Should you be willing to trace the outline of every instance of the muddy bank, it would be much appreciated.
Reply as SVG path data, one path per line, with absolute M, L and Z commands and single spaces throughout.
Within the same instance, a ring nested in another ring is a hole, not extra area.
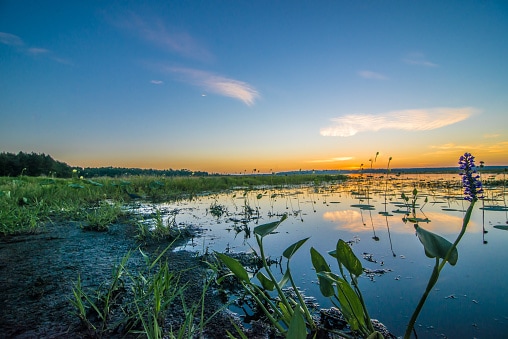
M 9 236 L 0 238 L 0 338 L 55 338 L 66 337 L 83 338 L 91 334 L 80 322 L 70 301 L 73 295 L 72 288 L 80 275 L 84 290 L 97 290 L 102 284 L 106 284 L 111 280 L 113 268 L 131 250 L 131 255 L 127 263 L 127 270 L 134 273 L 143 269 L 144 261 L 137 248 L 141 247 L 144 252 L 155 257 L 159 253 L 168 245 L 170 241 L 161 241 L 150 244 L 143 244 L 135 240 L 136 231 L 133 225 L 119 223 L 112 225 L 107 232 L 83 231 L 77 222 L 60 222 L 48 224 L 35 234 Z M 168 251 L 166 255 L 170 270 L 178 271 L 193 268 L 181 274 L 181 283 L 189 282 L 185 295 L 188 303 L 199 300 L 202 291 L 201 278 L 205 272 L 204 264 L 192 253 L 183 251 L 175 252 Z M 181 306 L 171 312 L 173 326 L 182 322 L 183 314 Z M 207 313 L 213 312 L 219 306 L 215 297 L 211 294 L 207 299 Z M 212 337 L 223 337 L 224 331 L 218 332 L 212 321 L 209 326 L 214 329 Z M 121 337 L 121 333 L 110 332 L 107 337 Z M 214 322 L 221 321 L 220 316 Z

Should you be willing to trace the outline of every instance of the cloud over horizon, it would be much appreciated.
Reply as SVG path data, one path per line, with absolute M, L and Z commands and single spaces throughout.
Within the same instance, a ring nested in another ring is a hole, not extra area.
M 363 78 L 367 79 L 382 80 L 387 80 L 388 78 L 384 75 L 376 72 L 365 70 L 363 70 L 358 72 L 358 75 Z
M 437 129 L 446 126 L 465 120 L 478 111 L 474 108 L 469 107 L 457 108 L 450 108 L 442 107 L 440 108 L 403 110 L 389 112 L 377 115 L 371 114 L 352 114 L 346 115 L 332 119 L 333 124 L 320 130 L 321 136 L 333 136 L 346 137 L 353 136 L 360 132 L 371 131 L 378 131 L 383 129 L 406 130 L 420 131 Z
M 239 100 L 251 107 L 259 96 L 258 91 L 248 83 L 218 75 L 210 72 L 187 68 L 172 67 L 174 68 L 168 68 L 167 70 L 174 74 L 177 74 L 182 76 L 181 80 L 210 92 Z
M 310 163 L 327 163 L 345 161 L 351 160 L 354 158 L 350 156 L 346 156 L 348 157 L 338 157 L 327 159 L 315 160 L 307 161 Z

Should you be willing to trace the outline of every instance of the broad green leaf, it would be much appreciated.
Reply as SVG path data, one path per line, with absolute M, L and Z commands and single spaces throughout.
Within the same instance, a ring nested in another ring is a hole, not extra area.
M 294 310 L 293 315 L 290 322 L 287 334 L 286 333 L 286 338 L 291 339 L 305 339 L 307 336 L 307 331 L 305 321 L 301 310 L 299 305 L 297 305 Z
M 292 317 L 292 315 L 290 311 L 283 302 L 279 302 L 278 305 L 279 308 L 282 314 L 282 319 L 286 324 L 287 326 L 290 322 Z
M 269 234 L 275 230 L 286 218 L 287 220 L 287 214 L 284 214 L 280 220 L 278 221 L 273 222 L 261 225 L 254 228 L 254 232 L 255 234 L 261 236 L 259 237 L 263 237 Z
M 334 295 L 334 291 L 332 283 L 328 280 L 319 275 L 320 272 L 330 272 L 331 270 L 329 266 L 326 262 L 324 258 L 318 251 L 311 247 L 310 251 L 311 255 L 311 259 L 313 266 L 315 269 L 318 277 L 320 290 L 324 297 L 330 297 Z
M 303 239 L 291 245 L 283 252 L 283 256 L 289 260 L 296 251 L 309 239 L 309 237 L 304 239 Z
M 261 272 L 257 272 L 256 276 L 260 282 L 263 288 L 264 289 L 268 291 L 273 291 L 275 284 L 267 277 Z
M 442 237 L 424 229 L 416 224 L 415 226 L 417 235 L 419 239 L 423 245 L 425 250 L 425 254 L 430 258 L 439 258 L 444 259 L 447 253 L 450 249 L 452 247 L 452 243 Z M 454 248 L 450 255 L 448 262 L 452 265 L 456 265 L 458 258 L 458 252 L 456 248 Z
M 278 286 L 281 288 L 283 288 L 289 279 L 290 277 L 290 272 L 288 271 L 286 271 L 282 279 L 278 282 Z
M 384 336 L 380 333 L 376 331 L 372 332 L 367 338 L 368 339 L 384 339 Z
M 223 253 L 215 252 L 215 253 L 220 260 L 231 270 L 236 277 L 245 282 L 248 283 L 250 282 L 249 277 L 247 272 L 240 262 L 239 261 L 224 254 Z
M 356 257 L 351 248 L 346 242 L 340 239 L 337 243 L 335 252 L 330 252 L 330 255 L 334 256 L 337 260 L 339 264 L 341 264 L 351 273 L 359 277 L 363 272 L 363 268 L 359 259 Z
M 346 319 L 346 320 L 353 330 L 357 330 L 361 327 L 365 327 L 365 319 L 363 307 L 359 298 L 347 281 L 346 281 L 335 274 L 330 272 L 320 272 L 318 275 L 331 282 L 335 283 L 337 290 L 337 298 L 339 302 L 341 311 Z

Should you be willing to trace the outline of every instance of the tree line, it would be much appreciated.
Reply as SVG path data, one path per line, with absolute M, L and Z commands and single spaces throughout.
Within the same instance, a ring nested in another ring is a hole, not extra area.
M 44 175 L 56 177 L 71 177 L 73 169 L 66 163 L 54 160 L 50 155 L 43 154 L 18 152 L 18 154 L 3 152 L 0 155 L 0 176 L 18 176 L 22 175 L 33 176 L 39 176 Z
M 3 151 L 0 155 L 0 176 L 10 176 L 12 177 L 24 175 L 31 176 L 45 176 L 67 178 L 76 175 L 86 177 L 102 177 L 100 176 L 114 177 L 134 175 L 169 176 L 207 176 L 208 172 L 198 171 L 192 171 L 185 169 L 178 170 L 170 169 L 165 170 L 115 167 L 86 168 L 72 167 L 63 162 L 55 160 L 49 155 L 42 153 L 30 153 L 20 152 L 16 154 Z

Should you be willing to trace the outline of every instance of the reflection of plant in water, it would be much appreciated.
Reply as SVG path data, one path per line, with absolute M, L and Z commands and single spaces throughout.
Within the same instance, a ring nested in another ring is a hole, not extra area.
M 226 206 L 218 204 L 217 201 L 214 201 L 211 205 L 209 209 L 210 214 L 215 217 L 218 218 L 219 218 L 223 215 L 227 214 L 228 213 L 227 208 Z
M 476 169 L 474 158 L 470 153 L 465 153 L 459 160 L 459 169 L 461 170 L 462 184 L 464 191 L 464 200 L 469 201 L 470 204 L 463 219 L 462 229 L 453 244 L 440 236 L 426 230 L 420 227 L 416 221 L 415 225 L 416 233 L 424 247 L 425 253 L 429 258 L 435 258 L 435 265 L 431 276 L 429 279 L 427 287 L 416 308 L 407 326 L 404 338 L 410 338 L 411 334 L 414 330 L 414 325 L 419 314 L 429 294 L 433 287 L 437 282 L 441 271 L 448 261 L 452 266 L 457 263 L 458 257 L 457 246 L 465 233 L 467 227 L 476 201 L 483 198 L 483 187 Z

